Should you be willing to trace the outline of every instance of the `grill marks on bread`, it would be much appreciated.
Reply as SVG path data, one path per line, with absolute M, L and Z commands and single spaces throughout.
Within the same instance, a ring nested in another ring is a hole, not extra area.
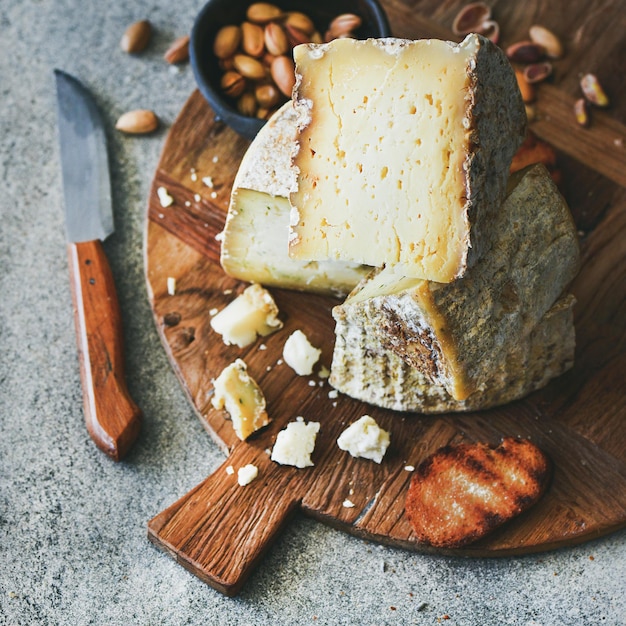
M 406 512 L 418 539 L 435 547 L 453 548 L 463 546 L 480 538 L 532 506 L 545 491 L 550 475 L 550 461 L 542 451 L 529 441 L 506 437 L 497 448 L 484 443 L 451 445 L 440 449 L 423 462 L 416 470 L 412 478 L 406 501 Z

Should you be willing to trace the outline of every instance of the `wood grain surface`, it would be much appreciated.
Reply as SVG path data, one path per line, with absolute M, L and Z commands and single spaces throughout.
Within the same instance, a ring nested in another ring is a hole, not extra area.
M 406 469 L 447 443 L 465 441 L 498 442 L 503 436 L 528 437 L 551 457 L 555 470 L 549 490 L 536 506 L 481 541 L 450 553 L 467 556 L 500 556 L 546 550 L 595 538 L 626 525 L 626 90 L 621 75 L 626 64 L 626 2 L 597 2 L 591 10 L 584 2 L 493 2 L 495 19 L 501 24 L 501 46 L 526 38 L 529 26 L 537 22 L 549 27 L 563 39 L 567 54 L 555 64 L 555 80 L 539 88 L 533 132 L 557 148 L 565 196 L 575 217 L 581 236 L 582 268 L 571 289 L 579 300 L 575 310 L 577 344 L 575 368 L 545 388 L 518 402 L 489 411 L 428 417 L 384 411 L 342 396 L 330 398 L 328 383 L 316 376 L 300 377 L 280 361 L 284 341 L 294 329 L 302 329 L 322 352 L 321 362 L 329 367 L 334 341 L 331 298 L 272 289 L 285 325 L 283 330 L 242 350 L 225 344 L 210 328 L 211 311 L 228 303 L 247 286 L 226 276 L 219 265 L 219 244 L 215 237 L 222 229 L 234 175 L 248 142 L 220 123 L 197 91 L 192 94 L 171 129 L 153 181 L 146 223 L 146 270 L 150 301 L 165 349 L 199 419 L 229 457 L 215 473 L 148 523 L 149 538 L 198 576 L 225 594 L 234 595 L 295 510 L 366 539 L 426 552 L 434 551 L 417 542 L 404 513 L 404 499 L 411 475 Z M 211 408 L 212 379 L 237 357 L 243 358 L 266 395 L 272 424 L 246 442 L 239 441 L 224 413 Z M 387 0 L 385 4 L 395 36 L 416 38 L 433 37 L 452 39 L 449 28 L 461 2 L 406 2 Z M 322 423 L 313 458 L 315 466 L 301 470 L 274 464 L 268 455 L 278 432 L 298 415 Z M 367 412 L 391 433 L 392 444 L 382 464 L 351 457 L 337 447 L 336 438 L 347 425 Z M 583 129 L 575 123 L 571 106 L 578 96 L 578 77 L 589 70 L 598 73 L 614 104 L 606 111 L 594 110 L 591 128 Z M 225 467 L 237 468 L 251 462 L 259 467 L 259 478 L 242 488 Z M 164 185 L 176 201 L 168 208 L 161 207 L 155 190 Z M 176 295 L 167 295 L 167 277 L 176 278 Z M 212 177 L 212 189 L 201 182 L 204 176 Z M 342 505 L 347 498 L 355 507 Z

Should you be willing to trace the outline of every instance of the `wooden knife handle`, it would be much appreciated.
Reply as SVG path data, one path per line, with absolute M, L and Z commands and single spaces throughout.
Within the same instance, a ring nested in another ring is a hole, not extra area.
M 141 411 L 129 395 L 124 376 L 123 334 L 118 300 L 109 264 L 100 240 L 68 244 L 68 251 L 75 322 L 79 355 L 86 427 L 96 446 L 117 461 L 124 457 L 138 435 L 141 419 Z

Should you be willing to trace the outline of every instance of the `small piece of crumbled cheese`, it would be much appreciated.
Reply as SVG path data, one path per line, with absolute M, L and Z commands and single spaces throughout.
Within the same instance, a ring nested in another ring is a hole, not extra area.
M 329 399 L 334 399 L 338 398 L 338 392 L 336 389 L 332 389 L 334 390 L 329 391 L 328 396 Z
M 278 317 L 278 309 L 270 293 L 260 285 L 253 283 L 216 315 L 211 319 L 210 324 L 213 329 L 222 336 L 223 341 L 227 345 L 234 344 L 241 348 L 253 343 L 258 336 L 266 336 L 282 328 L 283 324 Z
M 224 237 L 224 232 L 222 231 L 218 233 L 214 236 L 215 240 L 219 242 L 223 241 Z M 224 293 L 226 293 L 225 291 Z
M 265 344 L 260 344 L 258 348 L 260 351 L 264 351 L 267 350 L 267 345 Z
M 312 346 L 304 333 L 300 330 L 295 330 L 289 337 L 285 343 L 283 351 L 283 357 L 286 363 L 300 376 L 308 375 L 312 374 L 313 368 L 319 359 L 322 351 Z
M 191 202 L 187 200 L 187 202 L 186 200 L 184 204 L 186 207 L 190 207 L 191 206 Z
M 214 163 L 217 163 L 219 159 L 219 157 L 218 156 L 214 156 L 212 159 L 213 164 Z
M 351 508 L 355 507 L 355 505 L 351 500 L 347 499 L 346 498 L 343 502 L 343 507 L 347 508 Z
M 413 472 L 415 469 L 415 467 L 411 465 L 406 465 L 404 468 L 405 471 L 409 472 Z
M 271 455 L 271 460 L 280 464 L 294 466 L 300 468 L 310 467 L 314 465 L 311 459 L 311 455 L 314 449 L 317 434 L 320 428 L 320 422 L 311 422 L 305 423 L 303 417 L 299 416 L 294 422 L 290 422 L 286 427 L 278 433 Z
M 228 475 L 232 475 L 236 472 L 235 471 L 232 465 L 228 465 L 225 470 Z
M 248 464 L 238 469 L 237 474 L 238 478 L 238 482 L 240 486 L 245 486 L 251 483 L 258 475 L 258 468 L 252 464 Z
M 314 380 L 310 380 L 309 379 L 308 384 L 310 387 L 314 387 L 316 386 L 316 382 Z
M 213 382 L 214 394 L 210 402 L 216 410 L 225 409 L 231 418 L 234 430 L 239 439 L 244 440 L 251 434 L 269 423 L 270 419 L 266 411 L 266 402 L 261 389 L 254 379 L 248 374 L 246 364 L 242 359 L 237 359 L 226 367 Z
M 171 196 L 166 188 L 161 186 L 157 188 L 157 193 L 161 206 L 165 208 L 171 206 L 174 202 L 173 196 Z
M 213 308 L 209 310 L 209 315 L 211 316 L 215 316 L 219 311 L 219 309 L 217 308 Z
M 318 377 L 322 379 L 327 379 L 330 375 L 330 371 L 326 366 L 322 365 L 318 373 Z
M 175 295 L 176 291 L 176 279 L 173 277 L 168 277 L 167 280 L 167 291 L 169 295 Z
M 377 463 L 381 462 L 390 443 L 390 437 L 388 432 L 380 428 L 374 419 L 368 415 L 364 415 L 342 432 L 337 441 L 339 448 L 350 453 L 353 457 L 370 459 Z
M 214 187 L 214 183 L 212 177 L 210 176 L 206 176 L 202 178 L 202 183 L 207 186 L 207 187 L 212 188 Z
M 190 177 L 193 182 L 197 181 L 197 177 L 198 178 L 196 170 L 193 168 L 191 168 L 190 173 Z
M 200 194 L 194 194 L 194 199 L 196 202 L 200 202 L 201 198 Z
M 211 192 L 210 196 L 212 199 L 216 199 L 217 197 L 217 192 L 213 191 L 214 192 Z

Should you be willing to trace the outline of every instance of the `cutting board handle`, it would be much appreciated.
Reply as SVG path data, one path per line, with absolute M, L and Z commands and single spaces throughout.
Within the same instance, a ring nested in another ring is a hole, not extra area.
M 236 595 L 249 575 L 300 503 L 301 497 L 292 483 L 295 473 L 305 471 L 277 465 L 271 461 L 264 450 L 258 449 L 251 460 L 253 448 L 244 443 L 237 446 L 229 458 L 210 476 L 148 523 L 148 536 L 151 541 L 174 557 L 178 562 L 211 586 L 228 596 Z M 259 471 L 258 476 L 250 485 L 239 486 L 236 471 L 248 463 L 256 465 Z M 234 474 L 227 471 L 229 466 L 234 469 Z

